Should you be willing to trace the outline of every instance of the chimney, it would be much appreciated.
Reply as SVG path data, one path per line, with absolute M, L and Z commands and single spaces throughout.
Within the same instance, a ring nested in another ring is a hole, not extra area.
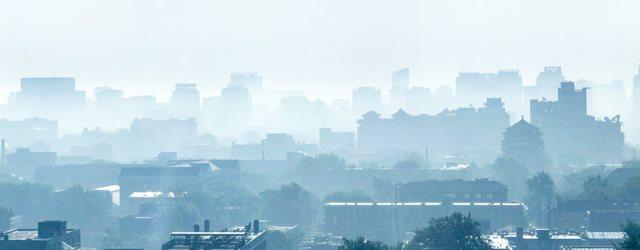
M 253 233 L 257 234 L 258 233 L 260 232 L 259 223 L 259 219 L 258 221 L 257 219 L 253 221 Z
M 210 232 L 210 221 L 207 219 L 205 219 L 204 222 L 204 232 Z
M 193 227 L 193 231 L 195 232 L 199 232 L 200 228 L 198 224 L 195 224 Z
M 516 230 L 516 240 L 515 244 L 517 249 L 525 249 L 525 246 L 523 237 L 524 231 L 522 227 L 517 227 Z

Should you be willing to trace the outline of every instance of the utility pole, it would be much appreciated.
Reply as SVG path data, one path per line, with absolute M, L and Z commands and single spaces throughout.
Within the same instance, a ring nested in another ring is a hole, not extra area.
M 429 162 L 428 159 L 429 161 L 428 152 L 428 146 L 425 146 L 425 168 L 427 168 L 428 170 L 429 166 Z

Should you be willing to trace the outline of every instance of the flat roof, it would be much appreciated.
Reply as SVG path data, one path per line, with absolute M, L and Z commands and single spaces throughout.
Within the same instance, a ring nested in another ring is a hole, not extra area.
M 328 206 L 437 206 L 448 205 L 441 202 L 379 202 L 328 202 L 323 205 Z M 456 206 L 517 206 L 522 206 L 524 203 L 510 202 L 494 202 L 496 203 L 482 202 L 475 203 L 471 202 L 454 202 L 449 205 Z

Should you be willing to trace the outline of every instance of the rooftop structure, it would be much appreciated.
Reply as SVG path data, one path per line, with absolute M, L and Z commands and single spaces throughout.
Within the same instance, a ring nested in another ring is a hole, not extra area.
M 80 229 L 68 229 L 66 221 L 40 221 L 37 229 L 12 229 L 1 233 L 0 245 L 0 249 L 51 250 L 76 249 L 81 248 Z
M 217 231 L 211 231 L 209 221 L 205 219 L 203 231 L 200 231 L 200 227 L 196 224 L 192 232 L 172 232 L 170 235 L 170 240 L 162 245 L 162 250 L 169 250 L 188 249 L 192 250 L 217 249 L 259 250 L 266 250 L 267 238 L 267 234 L 265 230 L 261 230 L 259 221 L 255 220 L 244 227 L 237 227 L 225 229 Z
M 404 184 L 398 184 L 396 187 L 396 200 L 401 202 L 416 201 L 428 201 L 439 202 L 443 201 L 462 202 L 508 202 L 508 188 L 502 184 L 496 181 L 491 181 L 487 179 L 477 179 L 472 181 L 456 180 L 433 180 L 409 182 Z

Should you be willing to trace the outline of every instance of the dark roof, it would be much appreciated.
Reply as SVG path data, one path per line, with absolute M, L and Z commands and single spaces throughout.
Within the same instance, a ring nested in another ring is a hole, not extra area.
M 123 167 L 120 172 L 120 178 L 135 177 L 196 177 L 202 175 L 204 170 L 202 168 L 192 167 Z
M 409 182 L 404 184 L 400 184 L 396 187 L 400 190 L 423 190 L 427 192 L 433 192 L 433 193 L 457 191 L 458 192 L 503 192 L 508 190 L 508 188 L 499 182 L 486 179 L 478 179 L 473 181 L 469 181 L 456 179 L 457 180 L 433 180 Z
M 507 131 L 538 131 L 539 129 L 535 126 L 531 124 L 522 118 L 522 119 L 507 129 Z
M 374 111 L 370 111 L 362 115 L 363 119 L 378 119 L 380 116 L 380 114 Z
M 579 212 L 593 211 L 614 210 L 619 211 L 634 210 L 640 208 L 640 204 L 632 202 L 620 201 L 605 201 L 599 200 L 577 199 L 571 199 L 573 200 L 562 201 L 558 202 L 558 205 L 552 210 L 560 212 L 572 212 L 570 211 Z
M 396 119 L 400 119 L 404 118 L 411 117 L 411 115 L 407 113 L 402 109 L 399 109 L 396 113 L 392 114 L 392 117 Z
M 624 185 L 629 179 L 634 178 L 640 177 L 640 168 L 630 167 L 623 167 L 614 170 L 610 173 L 607 175 L 606 180 L 611 184 L 615 186 L 617 186 Z

